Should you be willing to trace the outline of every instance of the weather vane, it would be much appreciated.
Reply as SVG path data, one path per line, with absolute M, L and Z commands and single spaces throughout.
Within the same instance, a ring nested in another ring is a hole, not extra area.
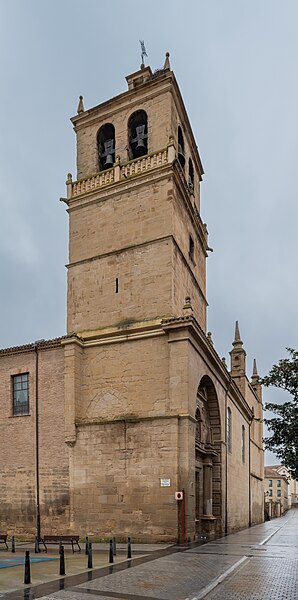
M 145 56 L 148 57 L 145 47 L 144 40 L 138 40 L 140 41 L 141 49 L 141 57 L 142 65 L 146 66 L 145 65 L 144 62 L 144 58 Z

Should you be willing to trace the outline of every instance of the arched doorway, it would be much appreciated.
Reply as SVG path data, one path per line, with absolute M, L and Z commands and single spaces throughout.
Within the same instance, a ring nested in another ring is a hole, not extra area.
M 198 388 L 196 402 L 196 424 L 195 447 L 195 506 L 196 534 L 199 536 L 213 537 L 218 527 L 221 515 L 221 433 L 220 416 L 216 391 L 213 382 L 208 376 L 204 376 L 201 380 Z

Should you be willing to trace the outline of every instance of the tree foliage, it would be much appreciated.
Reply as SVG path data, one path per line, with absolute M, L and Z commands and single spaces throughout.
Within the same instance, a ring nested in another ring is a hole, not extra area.
M 274 413 L 275 417 L 264 419 L 271 436 L 264 439 L 265 447 L 274 452 L 288 469 L 291 475 L 294 479 L 298 480 L 298 352 L 290 348 L 286 348 L 290 358 L 281 359 L 278 364 L 273 366 L 267 376 L 263 378 L 262 383 L 265 387 L 273 386 L 289 392 L 292 398 L 282 404 L 266 403 L 266 409 Z

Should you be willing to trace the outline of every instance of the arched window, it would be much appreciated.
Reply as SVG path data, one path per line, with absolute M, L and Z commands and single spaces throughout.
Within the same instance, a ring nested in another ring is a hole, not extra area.
M 243 424 L 242 426 L 242 432 L 241 445 L 242 461 L 244 464 L 245 460 L 245 428 Z
M 178 126 L 178 160 L 182 168 L 184 168 L 185 163 L 184 148 L 184 141 L 182 131 L 180 126 Z
M 143 110 L 138 110 L 131 115 L 128 122 L 128 130 L 129 152 L 129 158 L 131 159 L 138 158 L 147 154 L 148 152 L 148 132 L 147 123 L 148 121 L 146 112 Z
M 195 416 L 197 422 L 196 429 L 196 440 L 197 442 L 201 442 L 201 425 L 202 421 L 200 409 L 197 407 L 196 413 Z
M 193 191 L 194 189 L 194 173 L 193 164 L 191 158 L 189 158 L 189 165 L 188 180 L 188 184 L 190 191 Z
M 232 450 L 232 437 L 231 433 L 232 433 L 231 429 L 232 425 L 232 416 L 230 408 L 228 406 L 227 410 L 226 419 L 226 439 L 227 449 L 230 453 Z
M 98 147 L 99 165 L 99 170 L 102 171 L 108 169 L 112 167 L 115 161 L 115 130 L 113 124 L 107 123 L 101 127 L 98 133 L 97 138 Z

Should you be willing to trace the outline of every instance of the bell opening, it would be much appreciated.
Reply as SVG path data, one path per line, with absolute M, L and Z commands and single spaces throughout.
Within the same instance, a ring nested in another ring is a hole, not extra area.
M 115 130 L 112 124 L 109 123 L 102 126 L 99 131 L 97 138 L 98 144 L 99 166 L 99 170 L 103 171 L 113 167 L 115 160 Z
M 180 126 L 178 126 L 178 160 L 183 170 L 185 164 L 184 145 L 184 141 L 182 131 Z
M 139 158 L 146 155 L 148 152 L 148 143 L 147 120 L 147 115 L 145 111 L 139 110 L 132 114 L 129 120 L 128 125 L 129 147 L 129 159 Z

